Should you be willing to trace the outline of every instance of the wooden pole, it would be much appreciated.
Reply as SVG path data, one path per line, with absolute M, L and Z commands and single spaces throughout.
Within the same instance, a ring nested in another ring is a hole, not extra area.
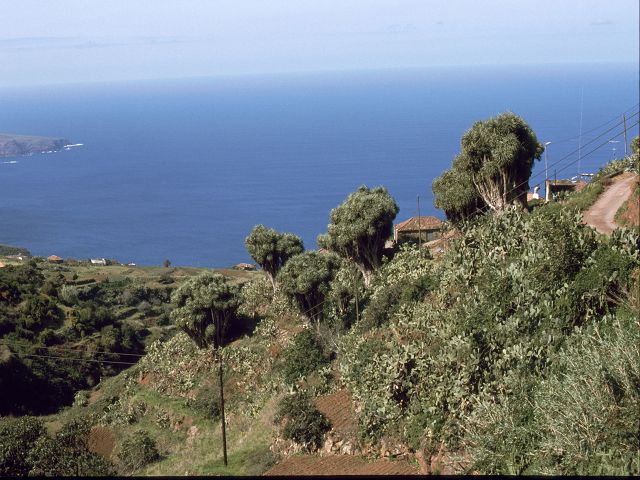
M 625 158 L 627 155 L 627 133 L 626 118 L 626 114 L 623 114 L 624 134 L 624 152 Z
M 220 404 L 221 426 L 223 449 L 223 460 L 225 468 L 228 464 L 227 453 L 226 430 L 226 425 L 224 405 L 223 369 L 222 360 L 222 348 L 223 336 L 221 319 L 218 318 L 216 323 L 217 337 L 217 342 L 216 351 L 218 359 L 218 372 L 219 382 Z
M 418 223 L 419 243 L 419 251 L 421 251 L 421 225 L 420 206 L 420 202 L 419 193 L 417 196 L 417 203 L 418 219 Z
M 354 270 L 354 278 L 353 276 L 354 284 L 355 303 L 356 313 L 356 321 L 359 322 L 359 306 L 358 291 L 357 278 L 358 272 Z

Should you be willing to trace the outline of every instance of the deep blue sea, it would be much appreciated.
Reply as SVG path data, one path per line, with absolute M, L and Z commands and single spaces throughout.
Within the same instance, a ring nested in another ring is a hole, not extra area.
M 528 121 L 541 142 L 551 141 L 548 151 L 549 173 L 563 179 L 575 175 L 582 103 L 581 171 L 592 172 L 623 150 L 621 113 L 628 112 L 629 138 L 638 134 L 638 65 L 576 65 L 568 66 L 457 68 L 221 78 L 0 89 L 0 132 L 63 137 L 85 146 L 59 153 L 0 159 L 0 243 L 27 247 L 33 254 L 80 258 L 104 257 L 154 266 L 169 258 L 174 265 L 225 266 L 249 260 L 243 240 L 256 223 L 301 235 L 307 248 L 316 248 L 315 237 L 326 230 L 330 210 L 360 185 L 385 185 L 401 207 L 397 222 L 417 214 L 417 195 L 421 195 L 421 213 L 444 216 L 433 207 L 431 181 L 452 163 L 462 135 L 474 122 L 510 109 Z M 544 181 L 544 158 L 536 164 L 531 185 Z M 610 127 L 611 132 L 588 144 Z M 615 134 L 620 143 L 606 143 Z

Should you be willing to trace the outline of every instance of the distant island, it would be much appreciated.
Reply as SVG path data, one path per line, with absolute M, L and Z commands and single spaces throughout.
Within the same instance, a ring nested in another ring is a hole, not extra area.
M 0 134 L 0 157 L 4 157 L 28 155 L 39 153 L 47 153 L 59 151 L 66 147 L 76 146 L 78 145 L 70 145 L 70 142 L 64 138 L 46 137 L 10 134 Z

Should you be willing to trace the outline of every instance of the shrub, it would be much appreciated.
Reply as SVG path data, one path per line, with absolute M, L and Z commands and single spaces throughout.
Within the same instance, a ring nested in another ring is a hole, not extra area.
M 27 461 L 27 456 L 31 447 L 37 439 L 47 433 L 41 420 L 35 417 L 24 416 L 26 417 L 4 419 L 0 420 L 0 476 L 26 476 L 30 470 L 30 465 Z
M 239 313 L 246 316 L 263 315 L 266 313 L 267 309 L 274 299 L 274 293 L 272 285 L 266 276 L 246 283 L 242 288 L 241 293 L 242 302 L 239 308 Z
M 40 436 L 29 452 L 27 459 L 31 466 L 29 475 L 42 476 L 108 476 L 114 474 L 113 466 L 109 461 L 98 455 L 88 451 L 88 438 L 91 425 L 87 418 L 78 418 L 64 425 L 54 438 L 44 435 Z
M 371 294 L 367 301 L 358 327 L 359 331 L 365 331 L 385 325 L 399 310 L 401 306 L 423 300 L 427 293 L 435 288 L 437 284 L 433 274 L 431 258 L 427 251 L 419 249 L 417 245 L 403 244 L 392 260 L 384 265 L 374 283 Z
M 282 399 L 275 417 L 276 424 L 284 423 L 282 434 L 285 439 L 291 440 L 303 446 L 306 451 L 313 451 L 317 449 L 322 445 L 324 434 L 330 430 L 331 426 L 329 420 L 318 409 L 314 407 L 309 396 L 304 392 L 299 392 Z
M 158 282 L 164 285 L 166 285 L 174 283 L 174 280 L 170 272 L 163 272 L 160 276 L 158 280 Z
M 640 413 L 640 322 L 637 315 L 618 316 L 605 318 L 582 335 L 574 337 L 558 355 L 553 373 L 548 380 L 542 384 L 536 396 L 535 408 L 544 437 L 536 454 L 548 461 L 543 473 L 566 475 L 640 475 Z
M 129 435 L 122 443 L 119 450 L 118 457 L 119 462 L 123 469 L 128 472 L 133 472 L 138 470 L 160 458 L 155 442 L 144 430 L 138 430 Z
M 208 383 L 201 386 L 201 388 L 197 391 L 194 399 L 190 401 L 190 405 L 198 412 L 206 418 L 212 420 L 218 420 L 220 417 L 220 393 L 218 387 Z
M 89 403 L 90 392 L 83 390 L 79 390 L 74 396 L 73 406 L 78 407 L 83 407 L 88 405 Z
M 292 344 L 287 347 L 283 352 L 283 374 L 285 382 L 290 385 L 295 385 L 300 378 L 304 378 L 318 369 L 321 365 L 326 364 L 328 360 L 324 357 L 322 349 L 315 333 L 309 329 L 305 329 L 294 337 Z
M 26 302 L 22 307 L 22 315 L 20 319 L 20 324 L 25 328 L 35 332 L 40 331 L 49 326 L 59 326 L 64 316 L 57 304 L 48 298 L 34 295 L 28 297 Z
M 60 291 L 59 297 L 62 302 L 68 306 L 73 306 L 77 304 L 79 300 L 78 291 L 77 287 L 70 285 L 63 285 Z

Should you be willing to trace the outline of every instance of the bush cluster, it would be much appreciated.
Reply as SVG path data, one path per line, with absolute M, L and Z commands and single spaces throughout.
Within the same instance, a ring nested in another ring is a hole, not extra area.
M 313 451 L 321 447 L 325 433 L 329 431 L 331 427 L 329 420 L 312 404 L 309 395 L 304 392 L 299 392 L 283 398 L 280 403 L 278 410 L 274 419 L 277 424 L 285 423 L 282 432 L 283 437 L 302 445 L 305 450 L 309 451 Z
M 315 333 L 309 329 L 305 329 L 294 337 L 293 342 L 282 352 L 282 369 L 285 382 L 290 385 L 296 385 L 299 380 L 306 377 L 328 362 L 328 360 L 325 356 Z
M 121 445 L 117 456 L 120 464 L 124 471 L 130 473 L 138 470 L 160 458 L 155 441 L 150 437 L 146 431 L 140 430 L 134 432 L 124 439 Z
M 620 231 L 607 240 L 598 240 L 592 230 L 581 223 L 580 217 L 563 208 L 540 207 L 531 214 L 516 210 L 480 219 L 465 227 L 465 232 L 431 274 L 437 287 L 399 302 L 396 312 L 381 314 L 385 327 L 370 329 L 366 336 L 355 330 L 345 337 L 338 352 L 342 379 L 359 405 L 362 437 L 377 439 L 387 434 L 400 436 L 406 443 L 428 455 L 443 447 L 452 451 L 477 445 L 481 436 L 485 447 L 473 450 L 496 453 L 474 456 L 478 471 L 500 473 L 536 472 L 543 452 L 529 449 L 540 438 L 553 438 L 538 422 L 535 399 L 538 390 L 559 360 L 567 339 L 584 338 L 586 329 L 617 311 L 621 296 L 637 287 L 633 272 L 638 270 L 638 235 L 631 231 Z M 632 450 L 638 444 L 612 434 L 621 429 L 605 422 L 611 433 L 602 437 L 607 452 Z M 547 472 L 588 472 L 593 466 L 577 469 L 577 455 L 564 466 L 560 459 L 545 467 Z M 396 283 L 381 279 L 380 293 Z M 578 415 L 582 406 L 568 405 L 573 412 L 564 416 Z M 557 386 L 558 402 L 564 391 L 560 382 Z M 488 421 L 498 414 L 505 422 Z M 593 367 L 606 365 L 601 359 L 593 362 Z M 386 276 L 393 270 L 394 259 L 387 268 Z M 587 399 L 587 384 L 580 389 Z M 486 422 L 472 423 L 472 417 Z
M 5 419 L 0 421 L 0 476 L 96 476 L 113 475 L 115 471 L 112 464 L 102 457 L 88 450 L 88 438 L 91 425 L 87 419 L 75 419 L 64 425 L 54 437 L 49 436 L 40 419 L 26 416 L 16 419 Z

